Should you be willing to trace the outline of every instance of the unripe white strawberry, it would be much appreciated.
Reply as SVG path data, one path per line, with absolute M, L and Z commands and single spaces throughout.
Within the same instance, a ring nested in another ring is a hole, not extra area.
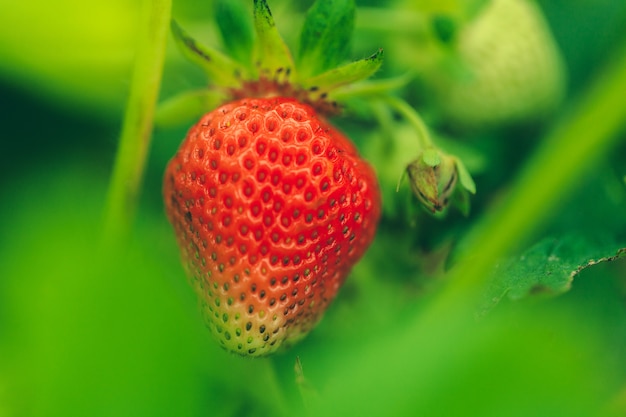
M 438 108 L 449 121 L 463 127 L 479 127 L 520 123 L 540 119 L 555 109 L 563 99 L 566 81 L 565 70 L 559 51 L 542 12 L 533 0 L 490 0 L 474 18 L 459 28 L 451 45 L 452 54 L 427 70 L 424 76 L 426 84 L 433 94 Z

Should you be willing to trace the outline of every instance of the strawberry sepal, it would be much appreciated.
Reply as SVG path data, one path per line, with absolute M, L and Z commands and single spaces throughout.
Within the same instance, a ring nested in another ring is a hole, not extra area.
M 185 57 L 202 68 L 213 83 L 223 87 L 233 87 L 241 84 L 241 79 L 246 77 L 247 69 L 216 49 L 200 44 L 193 38 L 173 19 L 171 25 L 173 37 Z

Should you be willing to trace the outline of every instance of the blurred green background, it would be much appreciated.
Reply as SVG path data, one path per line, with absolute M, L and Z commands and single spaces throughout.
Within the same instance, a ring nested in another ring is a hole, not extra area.
M 130 240 L 114 258 L 103 256 L 98 247 L 106 191 L 129 88 L 139 20 L 139 3 L 125 0 L 86 3 L 75 0 L 20 2 L 0 0 L 0 339 L 0 416 L 280 416 L 302 411 L 304 401 L 313 415 L 558 416 L 622 415 L 626 412 L 626 263 L 623 259 L 583 270 L 565 294 L 504 301 L 482 320 L 453 303 L 436 310 L 445 259 L 454 245 L 477 223 L 490 216 L 491 207 L 509 190 L 553 124 L 564 121 L 587 87 L 602 77 L 604 67 L 620 57 L 626 42 L 626 7 L 622 0 L 545 0 L 540 3 L 564 58 L 568 76 L 566 100 L 556 113 L 541 122 L 450 134 L 467 158 L 479 190 L 468 218 L 452 212 L 446 219 L 436 219 L 419 210 L 406 189 L 396 197 L 394 177 L 380 177 L 384 195 L 391 195 L 376 241 L 318 327 L 301 344 L 270 359 L 254 360 L 233 356 L 219 349 L 203 326 L 192 290 L 186 283 L 171 229 L 163 214 L 160 192 L 162 170 L 188 128 L 184 125 L 155 128 L 139 209 Z M 533 227 L 530 243 L 571 232 L 607 234 L 618 247 L 626 240 L 626 143 L 623 123 L 614 147 L 588 170 L 572 192 L 559 196 L 555 215 Z M 396 30 L 382 34 L 358 18 L 353 56 L 360 57 L 380 46 L 387 48 L 384 76 L 400 75 L 419 48 L 404 50 L 409 34 Z M 202 72 L 183 61 L 169 36 L 161 99 L 205 84 Z M 173 1 L 173 15 L 206 43 L 219 43 L 211 2 L 182 1 Z M 351 135 L 381 173 L 392 163 L 378 156 L 372 141 L 383 141 L 388 133 L 352 114 L 335 122 Z M 278 25 L 289 43 L 296 44 L 299 23 L 308 4 L 275 0 L 270 3 Z M 389 2 L 356 1 L 362 10 L 395 12 L 429 6 L 429 2 Z M 418 82 L 402 93 L 416 106 L 431 110 Z M 296 356 L 300 358 L 308 384 L 297 384 L 294 369 Z M 549 176 L 551 167 L 537 167 Z

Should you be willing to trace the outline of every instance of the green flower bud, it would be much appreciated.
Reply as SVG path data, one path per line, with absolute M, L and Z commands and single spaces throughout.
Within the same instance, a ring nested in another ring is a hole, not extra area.
M 429 148 L 421 152 L 417 158 L 407 166 L 406 171 L 409 178 L 411 187 L 414 193 L 426 209 L 434 213 L 440 212 L 447 208 L 456 189 L 459 177 L 457 166 L 457 159 L 434 148 Z

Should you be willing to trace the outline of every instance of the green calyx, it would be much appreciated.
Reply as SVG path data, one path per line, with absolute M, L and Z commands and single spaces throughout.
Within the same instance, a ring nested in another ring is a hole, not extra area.
M 369 77 L 381 67 L 383 54 L 382 49 L 375 51 L 371 56 L 352 62 L 348 62 L 349 48 L 353 30 L 356 8 L 354 0 L 316 0 L 306 14 L 301 33 L 298 53 L 295 59 L 280 34 L 266 0 L 253 0 L 252 19 L 241 1 L 233 0 L 218 0 L 216 6 L 216 22 L 222 35 L 225 52 L 199 43 L 180 27 L 177 22 L 172 21 L 172 31 L 175 41 L 185 57 L 202 68 L 210 81 L 211 94 L 197 92 L 189 93 L 166 102 L 161 119 L 172 120 L 179 108 L 187 105 L 187 96 L 191 102 L 188 107 L 195 110 L 200 102 L 214 107 L 222 102 L 243 97 L 288 96 L 310 104 L 319 111 L 332 114 L 338 110 L 337 101 L 358 95 L 358 89 L 347 94 L 342 89 Z
M 409 159 L 403 159 L 396 172 L 409 178 L 412 191 L 425 209 L 432 214 L 444 214 L 449 206 L 457 207 L 464 213 L 469 212 L 469 194 L 475 193 L 474 182 L 459 157 L 442 152 L 433 141 L 428 128 L 415 109 L 400 97 L 390 93 L 406 86 L 416 76 L 412 71 L 390 79 L 366 80 L 382 66 L 383 50 L 378 48 L 370 56 L 354 61 L 350 60 L 350 47 L 355 21 L 356 8 L 355 0 L 315 0 L 304 16 L 297 53 L 292 53 L 280 34 L 269 6 L 266 0 L 222 0 L 215 0 L 216 23 L 223 40 L 223 47 L 219 49 L 199 43 L 176 22 L 172 20 L 172 32 L 177 45 L 185 57 L 202 68 L 209 79 L 209 88 L 182 93 L 161 103 L 156 116 L 156 123 L 162 127 L 188 122 L 226 102 L 242 98 L 280 96 L 293 98 L 314 107 L 319 114 L 336 115 L 345 103 L 360 105 L 354 98 L 366 98 L 365 107 L 377 101 L 392 109 L 414 128 L 417 152 L 409 151 Z M 451 13 L 437 16 L 431 24 L 440 41 L 451 45 L 456 43 L 458 20 Z
M 288 78 L 295 71 L 295 67 L 291 53 L 277 29 L 271 12 L 267 3 L 265 0 L 254 0 L 254 28 L 257 36 L 256 42 L 253 46 L 253 59 L 252 63 L 255 67 L 259 78 L 267 78 L 278 77 L 284 75 Z M 285 83 L 289 79 L 285 78 Z
M 220 51 L 200 44 L 178 25 L 176 21 L 172 20 L 171 25 L 172 33 L 177 44 L 186 58 L 203 69 L 211 80 L 215 83 L 224 87 L 237 88 L 241 78 L 249 76 L 246 72 L 246 68 L 242 65 Z

